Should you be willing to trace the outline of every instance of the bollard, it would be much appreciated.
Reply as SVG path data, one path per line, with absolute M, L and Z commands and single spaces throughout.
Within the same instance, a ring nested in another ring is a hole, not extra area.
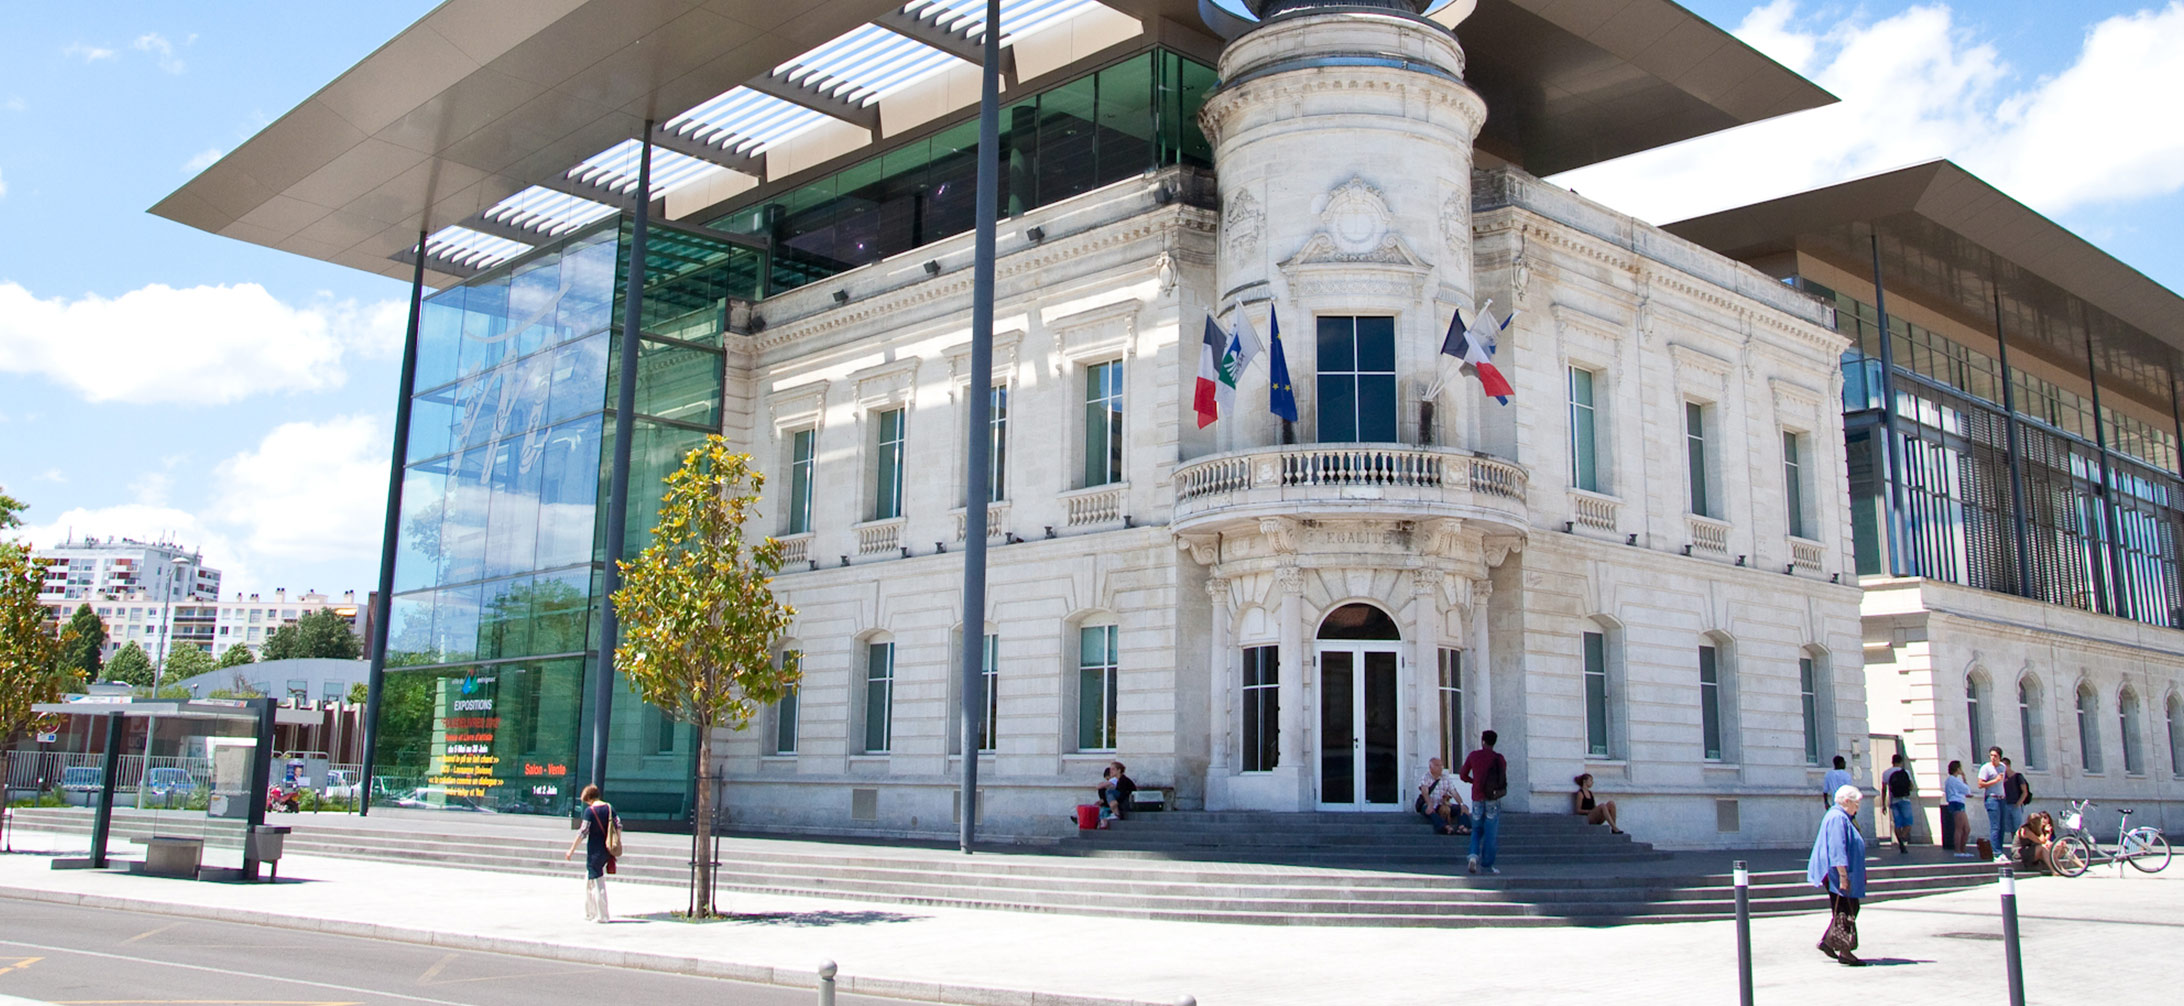
M 818 1006 L 834 1006 L 835 1000 L 837 965 L 831 960 L 825 960 L 818 966 Z
M 1176 1002 L 1176 1006 L 1198 1006 L 1194 997 L 1186 994 L 1178 998 Z
M 1999 866 L 1999 883 L 2009 1000 L 2010 1006 L 2024 1006 L 2025 1002 L 2014 872 L 2011 866 L 2005 862 Z
M 1747 861 L 1739 860 L 1734 862 L 1735 912 L 1740 1001 L 1741 1006 L 1753 1006 L 1754 996 L 1749 905 L 1749 873 Z

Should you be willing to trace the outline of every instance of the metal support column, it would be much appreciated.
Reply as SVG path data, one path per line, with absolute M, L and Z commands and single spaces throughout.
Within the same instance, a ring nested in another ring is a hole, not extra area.
M 2018 415 L 2014 402 L 2014 378 L 2011 367 L 1998 285 L 1994 290 L 1995 324 L 2005 420 L 2007 458 L 2010 484 L 2018 595 L 2030 598 L 2039 598 L 2032 577 L 2031 549 L 2026 512 Z
M 983 666 L 991 438 L 992 337 L 994 328 L 999 140 L 998 136 L 1001 0 L 988 0 L 984 31 L 979 143 L 976 168 L 974 261 L 967 448 L 961 664 L 961 771 L 959 803 L 959 846 L 966 855 L 972 852 L 976 837 L 979 736 L 985 709 Z
M 1888 565 L 1891 576 L 1919 575 L 1906 560 L 1905 504 L 1902 486 L 1903 448 L 1897 424 L 1892 339 L 1886 305 L 1877 227 L 1871 237 L 1872 271 L 1881 358 L 1882 431 L 1886 439 L 1883 462 L 1886 467 L 1886 489 L 1883 505 L 1887 536 Z
M 2114 482 L 2106 436 L 2106 422 L 2102 414 L 2097 373 L 2098 365 L 2091 326 L 2085 323 L 2085 344 L 2088 357 L 2088 377 L 2099 461 L 2100 484 L 2094 496 L 2100 508 L 2108 555 L 2108 600 L 2105 613 L 2122 617 L 2132 617 L 2126 594 L 2120 537 L 2120 525 L 2113 493 Z
M 421 228 L 417 245 L 406 333 L 399 378 L 394 434 L 376 595 L 371 600 L 369 658 L 363 744 L 357 794 L 359 817 L 369 814 L 384 677 L 396 557 L 421 324 L 421 306 L 428 232 Z
M 589 781 L 604 788 L 616 668 L 615 653 L 619 638 L 619 626 L 612 597 L 622 584 L 618 563 L 624 553 L 629 502 L 629 479 L 635 422 L 636 385 L 642 322 L 642 305 L 646 267 L 653 121 L 645 121 L 635 196 L 619 353 L 607 524 L 599 644 L 592 697 L 592 727 Z
M 119 777 L 121 753 L 125 721 L 121 712 L 117 711 L 106 714 L 105 756 L 102 768 L 100 791 L 95 808 L 89 862 L 92 869 L 105 869 L 108 864 L 107 850 L 110 832 L 112 810 Z
M 258 832 L 264 827 L 268 805 L 268 791 L 271 785 L 273 748 L 275 744 L 276 724 L 275 700 L 269 697 L 247 700 L 258 715 L 255 730 L 256 744 L 253 748 L 245 825 L 245 841 L 242 880 L 256 881 L 260 864 Z

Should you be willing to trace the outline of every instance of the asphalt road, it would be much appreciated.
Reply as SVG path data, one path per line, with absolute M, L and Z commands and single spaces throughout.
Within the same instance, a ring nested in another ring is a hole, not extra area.
M 610 1006 L 624 1002 L 733 1004 L 737 1006 L 810 1006 L 818 1000 L 814 991 L 488 953 L 460 952 L 414 944 L 106 909 L 90 909 L 0 898 L 0 996 L 79 1006 L 419 1006 Z M 840 1006 L 892 1006 L 903 1001 L 844 995 L 837 999 Z M 619 925 L 675 925 L 625 921 Z

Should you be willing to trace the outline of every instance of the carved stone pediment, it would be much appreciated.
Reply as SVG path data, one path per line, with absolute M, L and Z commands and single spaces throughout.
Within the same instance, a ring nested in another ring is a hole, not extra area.
M 1381 191 L 1355 177 L 1327 194 L 1320 207 L 1321 227 L 1279 266 L 1293 293 L 1303 297 L 1359 297 L 1416 300 L 1433 270 L 1393 228 L 1394 218 Z

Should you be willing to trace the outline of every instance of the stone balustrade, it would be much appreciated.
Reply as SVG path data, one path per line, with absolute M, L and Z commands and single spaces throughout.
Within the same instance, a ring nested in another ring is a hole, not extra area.
M 1519 529 L 1526 525 L 1528 472 L 1512 462 L 1455 449 L 1396 444 L 1334 444 L 1269 447 L 1205 457 L 1181 466 L 1175 474 L 1176 502 L 1175 525 L 1180 529 L 1210 521 L 1266 515 L 1420 517 L 1447 516 L 1489 520 Z

